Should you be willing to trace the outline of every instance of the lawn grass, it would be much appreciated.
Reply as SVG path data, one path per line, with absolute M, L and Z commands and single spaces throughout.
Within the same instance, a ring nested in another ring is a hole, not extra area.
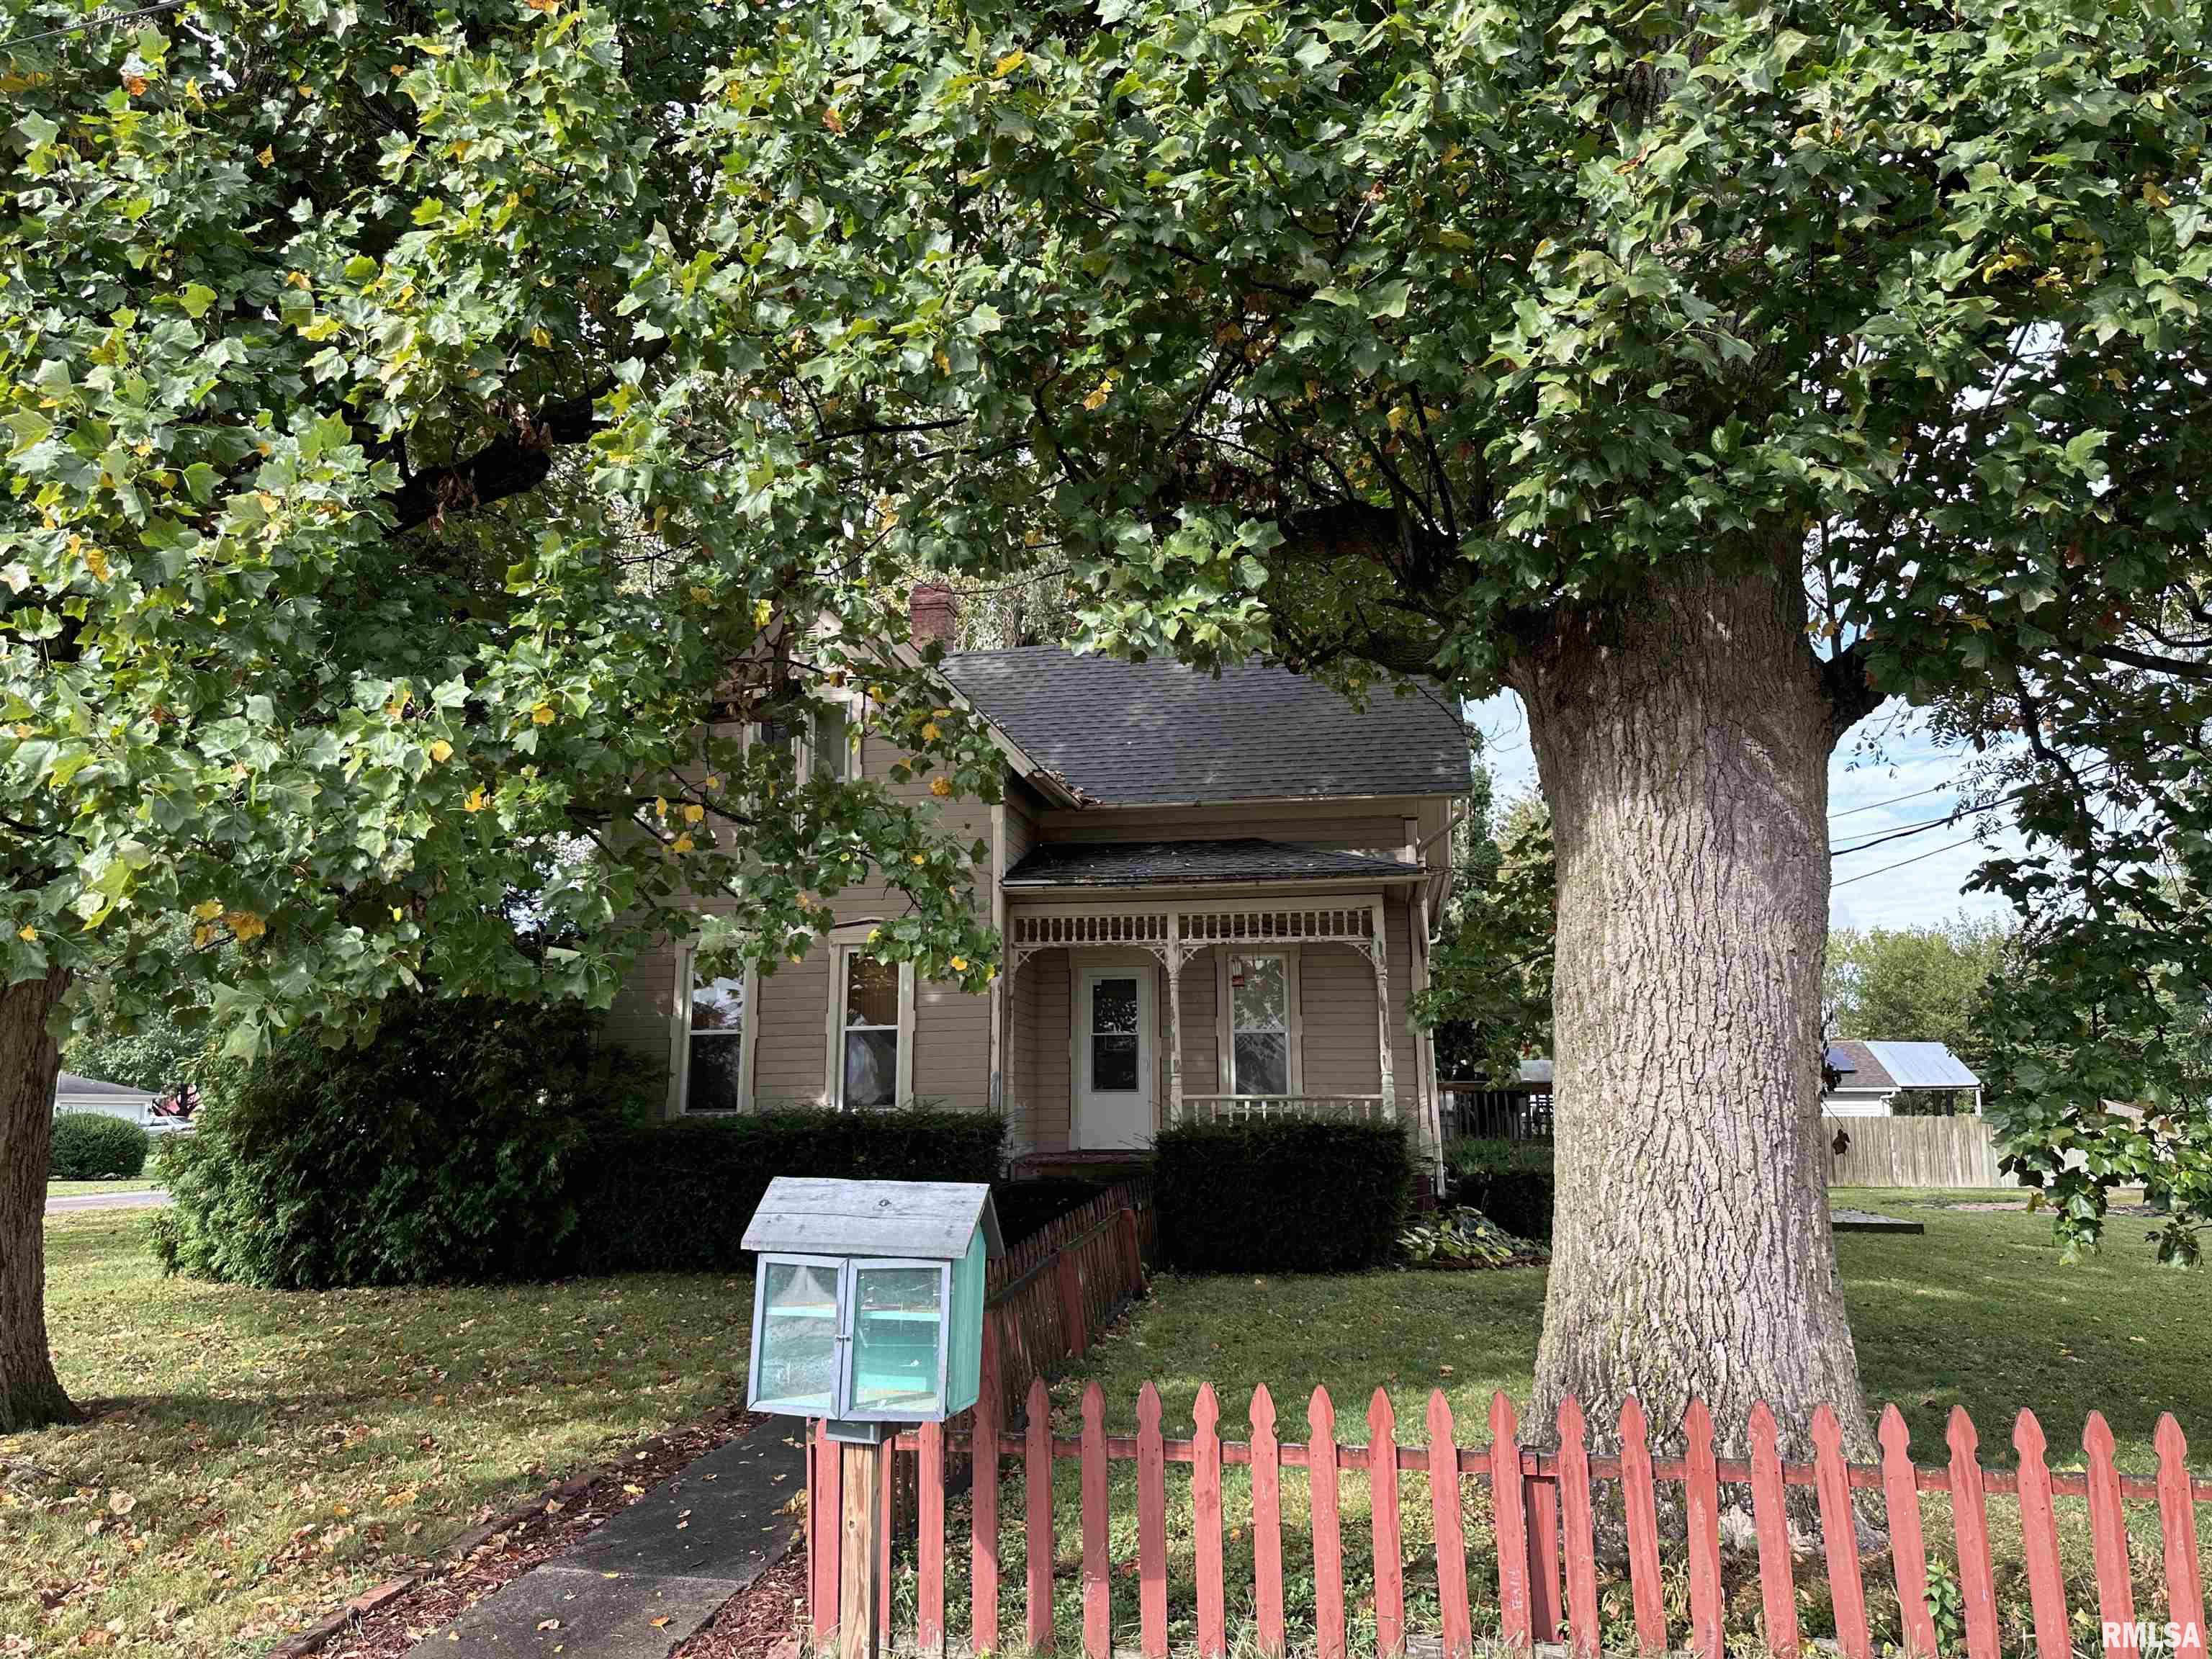
M 142 1192 L 159 1190 L 163 1184 L 158 1180 L 150 1178 L 130 1180 L 48 1180 L 46 1194 L 51 1198 Z
M 2053 1468 L 2080 1467 L 2079 1435 L 2090 1408 L 2106 1413 L 2125 1470 L 2149 1473 L 2157 1413 L 2169 1409 L 2212 1443 L 2212 1280 L 2157 1266 L 2139 1224 L 2115 1217 L 2103 1255 L 2084 1266 L 2062 1267 L 2047 1216 L 1964 1211 L 1957 1203 L 2002 1197 L 1854 1189 L 1838 1201 L 1923 1220 L 1924 1236 L 1849 1235 L 1838 1246 L 1862 1369 L 1872 1400 L 1896 1401 L 1906 1417 L 1918 1462 L 1942 1463 L 1948 1412 L 1962 1404 L 1978 1426 L 1984 1463 L 2009 1467 L 2014 1414 L 2032 1407 L 2047 1431 Z M 1336 1277 L 1158 1277 L 1149 1298 L 1052 1389 L 1056 1435 L 1080 1433 L 1080 1392 L 1093 1379 L 1103 1386 L 1109 1434 L 1135 1432 L 1137 1390 L 1148 1379 L 1160 1390 L 1166 1434 L 1188 1437 L 1198 1387 L 1215 1384 L 1224 1439 L 1246 1439 L 1253 1384 L 1268 1384 L 1281 1441 L 1307 1440 L 1307 1404 L 1316 1385 L 1328 1388 L 1342 1443 L 1364 1443 L 1369 1400 L 1378 1385 L 1390 1395 L 1401 1444 L 1425 1437 L 1422 1416 L 1431 1389 L 1445 1391 L 1462 1445 L 1486 1441 L 1486 1414 L 1494 1389 L 1527 1405 L 1541 1316 L 1546 1271 L 1528 1268 L 1469 1273 L 1389 1272 Z M 1136 1639 L 1134 1492 L 1133 1465 L 1114 1464 L 1110 1505 L 1115 1639 Z M 1416 1628 L 1435 1629 L 1437 1614 L 1426 1482 L 1409 1476 L 1403 1492 L 1409 1616 Z M 1294 1472 L 1283 1480 L 1286 1598 L 1293 1625 L 1313 1615 L 1305 1477 Z M 2007 1497 L 1989 1503 L 2008 1652 L 2027 1649 L 2016 1510 Z M 1373 1585 L 1365 1477 L 1350 1474 L 1341 1484 L 1348 1604 L 1357 1612 Z M 1170 1609 L 1184 1638 L 1194 1599 L 1188 1475 L 1170 1471 Z M 1224 1480 L 1232 1626 L 1250 1595 L 1249 1480 L 1233 1468 Z M 1465 1497 L 1478 1632 L 1498 1613 L 1487 1486 L 1470 1481 Z M 2063 1554 L 2077 1624 L 2095 1604 L 2084 1504 L 2060 1500 Z M 1021 1630 L 1022 1492 L 1012 1480 L 1003 1492 L 1004 1629 Z M 2165 1615 L 2154 1513 L 2139 1508 L 2134 1540 L 2140 1608 Z M 1081 1510 L 1074 1462 L 1055 1466 L 1055 1512 L 1063 1572 L 1076 1553 Z M 1814 1561 L 1801 1577 L 1807 1634 L 1829 1632 L 1825 1575 Z M 1756 1578 L 1745 1574 L 1728 1620 L 1730 1631 L 1758 1629 Z M 1923 1498 L 1931 1554 L 1951 1549 L 1947 1501 Z M 1071 1576 L 1057 1584 L 1059 1628 L 1080 1628 L 1079 1583 Z M 1876 1620 L 1896 1640 L 1894 1603 L 1878 1566 L 1869 1571 Z M 1606 1594 L 1614 1634 L 1631 1645 L 1625 1584 Z
M 750 1280 L 722 1275 L 642 1275 L 541 1285 L 275 1294 L 161 1278 L 146 1247 L 144 1213 L 90 1211 L 47 1223 L 49 1328 L 63 1380 L 88 1420 L 0 1439 L 0 1654 L 125 1646 L 182 1658 L 255 1653 L 352 1594 L 401 1570 L 487 1516 L 664 1428 L 742 1398 L 750 1305 Z

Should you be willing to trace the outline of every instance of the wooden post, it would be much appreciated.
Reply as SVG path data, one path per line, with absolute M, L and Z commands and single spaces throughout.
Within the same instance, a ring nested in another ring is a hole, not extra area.
M 840 1659 L 878 1659 L 878 1617 L 880 1591 L 878 1576 L 878 1474 L 881 1461 L 876 1446 L 843 1445 L 842 1449 L 842 1501 L 839 1636 Z

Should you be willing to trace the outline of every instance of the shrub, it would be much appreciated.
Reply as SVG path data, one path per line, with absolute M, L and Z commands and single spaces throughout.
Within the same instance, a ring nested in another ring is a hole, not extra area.
M 417 998 L 390 1005 L 375 1035 L 359 1047 L 327 1050 L 311 1032 L 294 1033 L 257 1061 L 212 1068 L 195 1131 L 165 1150 L 163 1165 L 175 1205 L 156 1220 L 156 1249 L 169 1270 L 278 1289 L 548 1276 L 574 1257 L 581 1217 L 574 1194 L 599 1144 L 658 1097 L 661 1082 L 629 1055 L 599 1050 L 594 1021 L 583 1009 Z
M 1553 1151 L 1549 1143 L 1465 1138 L 1448 1142 L 1443 1158 L 1460 1202 L 1479 1210 L 1510 1234 L 1547 1247 L 1551 1239 L 1554 1205 Z
M 1041 1177 L 993 1183 L 994 1206 L 1004 1237 L 1009 1245 L 1037 1231 L 1096 1196 L 1103 1188 L 1102 1183 L 1070 1177 Z
M 815 1108 L 788 1108 L 727 1118 L 690 1118 L 629 1125 L 593 1147 L 591 1178 L 579 1196 L 583 1214 L 580 1263 L 588 1270 L 744 1271 L 750 1265 L 738 1242 L 769 1180 L 777 1176 L 991 1182 L 1001 1164 L 1006 1122 L 995 1114 L 916 1106 L 897 1109 L 840 1112 Z
M 69 1111 L 58 1115 L 53 1121 L 50 1178 L 55 1180 L 125 1180 L 139 1178 L 145 1167 L 150 1139 L 146 1131 L 136 1123 L 94 1112 Z
M 1374 1267 L 1391 1258 L 1413 1195 L 1414 1166 L 1406 1131 L 1395 1124 L 1279 1118 L 1264 1121 L 1182 1126 L 1158 1137 L 1155 1188 L 1164 1255 L 1176 1267 L 1198 1271 L 1334 1272 Z

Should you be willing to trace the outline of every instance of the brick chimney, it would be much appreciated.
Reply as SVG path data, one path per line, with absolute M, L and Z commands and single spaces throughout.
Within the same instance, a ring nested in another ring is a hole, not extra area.
M 923 647 L 933 640 L 949 653 L 957 648 L 957 597 L 948 585 L 935 580 L 915 585 L 909 594 L 909 617 L 912 643 L 918 647 Z

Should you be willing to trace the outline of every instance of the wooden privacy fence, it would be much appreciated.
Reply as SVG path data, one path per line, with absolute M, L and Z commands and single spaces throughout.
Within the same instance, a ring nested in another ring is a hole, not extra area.
M 1000 1474 L 1012 1464 L 1024 1495 L 1025 1647 L 1054 1647 L 1054 1461 L 1080 1465 L 1081 1645 L 1087 1659 L 1109 1655 L 1109 1467 L 1134 1464 L 1140 1654 L 1159 1659 L 1168 1650 L 1168 1468 L 1188 1467 L 1198 1653 L 1216 1659 L 1226 1652 L 1223 1468 L 1249 1467 L 1256 1641 L 1263 1655 L 1285 1653 L 1282 1472 L 1303 1469 L 1309 1487 L 1316 1659 L 1345 1659 L 1348 1638 L 1340 1504 L 1346 1481 L 1364 1483 L 1371 1504 L 1374 1629 L 1380 1655 L 1402 1655 L 1407 1641 L 1406 1505 L 1425 1505 L 1432 1527 L 1444 1659 L 1466 1659 L 1474 1645 L 1463 1487 L 1491 1486 L 1500 1633 L 1509 1647 L 1566 1640 L 1578 1656 L 1601 1650 L 1595 1482 L 1618 1488 L 1638 1652 L 1658 1656 L 1682 1639 L 1705 1659 L 1722 1659 L 1726 1632 L 1720 1523 L 1723 1486 L 1749 1491 L 1765 1646 L 1783 1656 L 1801 1651 L 1788 1492 L 1811 1489 L 1841 1652 L 1850 1659 L 1875 1656 L 1852 1493 L 1880 1494 L 1906 1656 L 1937 1653 L 1919 1494 L 1948 1494 L 1967 1659 L 1998 1659 L 2000 1624 L 1989 1525 L 1991 1498 L 2017 1504 L 2037 1659 L 2071 1659 L 2074 1648 L 2054 1500 L 2085 1498 L 2094 1547 L 2096 1613 L 2107 1659 L 2135 1659 L 2139 1630 L 2130 1570 L 2126 1504 L 2155 1504 L 2163 1565 L 2163 1618 L 2179 1632 L 2180 1659 L 2203 1659 L 2204 1625 L 2195 1504 L 2212 1499 L 2212 1483 L 2191 1480 L 2183 1434 L 2170 1414 L 2159 1419 L 2154 1480 L 2120 1474 L 2105 1419 L 2093 1413 L 2083 1437 L 2085 1472 L 2053 1472 L 2034 1416 L 2022 1411 L 2013 1431 L 2017 1470 L 1983 1468 L 1974 1425 L 1962 1408 L 1951 1413 L 1945 1464 L 1914 1465 L 1896 1407 L 1881 1415 L 1879 1464 L 1849 1464 L 1835 1415 L 1823 1406 L 1813 1419 L 1811 1464 L 1782 1460 L 1775 1418 L 1763 1401 L 1753 1409 L 1748 1461 L 1716 1457 L 1712 1421 L 1702 1401 L 1688 1408 L 1680 1458 L 1653 1455 L 1644 1409 L 1632 1399 L 1620 1413 L 1618 1455 L 1592 1455 L 1579 1403 L 1560 1406 L 1557 1453 L 1524 1449 L 1511 1404 L 1492 1397 L 1487 1444 L 1462 1446 L 1446 1396 L 1436 1391 L 1410 1443 L 1401 1443 L 1389 1397 L 1377 1389 L 1368 1409 L 1366 1444 L 1342 1444 L 1327 1390 L 1313 1393 L 1304 1444 L 1278 1440 L 1274 1405 L 1264 1385 L 1252 1395 L 1249 1441 L 1223 1441 L 1212 1387 L 1199 1392 L 1190 1439 L 1165 1438 L 1158 1392 L 1143 1386 L 1133 1437 L 1105 1433 L 1103 1395 L 1094 1382 L 1084 1395 L 1079 1437 L 1054 1437 L 1042 1381 L 1028 1389 L 1025 1432 L 1000 1433 L 988 1391 L 972 1433 L 928 1425 L 884 1446 L 882 1456 L 914 1459 L 921 1496 L 915 1645 L 926 1656 L 948 1648 L 946 1486 L 956 1468 L 973 1477 L 967 1642 L 975 1654 L 1000 1650 Z M 832 1641 L 839 1608 L 840 1459 L 817 1427 L 811 1439 L 810 1596 L 816 1640 Z M 1659 1492 L 1672 1486 L 1686 1522 L 1687 1629 L 1670 1628 L 1662 1597 Z M 879 1598 L 882 1637 L 891 1639 L 890 1595 Z
M 1999 1171 L 1994 1133 L 1987 1120 L 1973 1116 L 1840 1117 L 1823 1115 L 1820 1134 L 1832 1149 L 1839 1133 L 1848 1139 L 1847 1151 L 1831 1154 L 1829 1181 L 1832 1186 L 1955 1188 L 1994 1188 L 2014 1185 Z

